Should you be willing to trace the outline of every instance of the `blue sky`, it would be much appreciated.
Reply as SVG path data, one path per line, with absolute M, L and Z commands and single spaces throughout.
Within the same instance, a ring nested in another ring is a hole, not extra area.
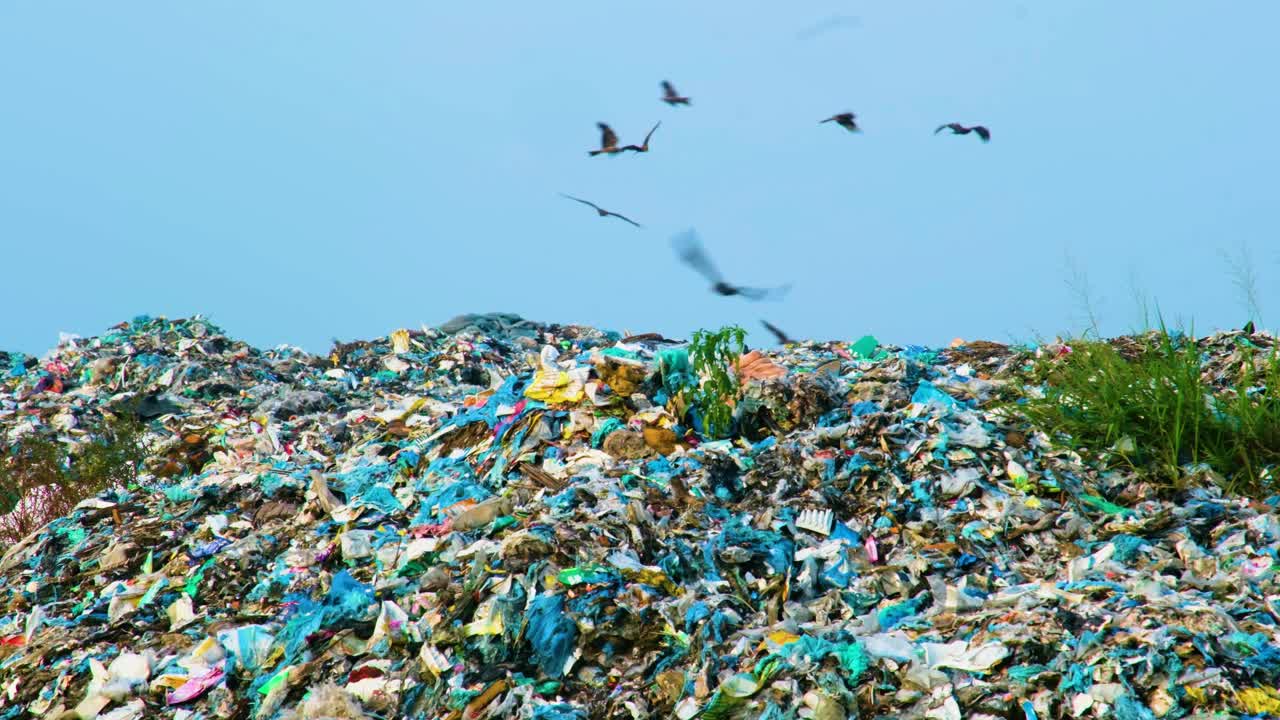
M 1251 255 L 1265 324 L 1280 316 L 1280 238 L 1277 221 L 1279 5 L 1272 0 L 1223 3 L 1163 1 L 782 3 L 468 3 L 331 1 L 54 3 L 11 0 L 0 12 L 0 347 L 42 353 L 65 331 L 89 335 L 137 314 L 204 315 L 259 346 L 287 342 L 321 352 L 332 338 L 370 337 L 467 312 L 510 311 L 535 319 L 683 335 L 697 328 L 740 322 L 764 342 L 757 320 L 766 317 L 796 336 L 939 344 L 958 336 L 1008 341 L 1082 328 L 1080 303 L 1067 284 L 1073 266 L 1088 279 L 1103 333 L 1123 333 L 1139 320 L 1134 288 L 1198 330 L 1241 324 L 1247 312 L 1220 253 Z M 695 226 L 726 276 L 740 284 L 796 284 L 784 303 L 753 303 L 716 296 L 670 252 L 669 237 Z M 648 155 L 588 158 L 598 120 L 609 121 L 627 143 L 661 120 Z M 931 135 L 934 126 L 952 120 L 990 125 L 994 141 Z M 643 232 L 565 200 L 558 191 L 587 198 L 645 224 Z M 694 99 L 692 107 L 672 109 L 657 101 L 664 77 Z M 859 114 L 861 136 L 816 121 L 846 108 Z

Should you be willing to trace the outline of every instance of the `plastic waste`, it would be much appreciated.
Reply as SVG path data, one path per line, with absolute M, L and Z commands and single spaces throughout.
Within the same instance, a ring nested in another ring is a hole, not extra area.
M 883 345 L 874 338 L 796 343 L 741 358 L 732 438 L 708 438 L 682 390 L 699 381 L 685 346 L 664 338 L 537 323 L 499 312 L 334 345 L 328 354 L 248 346 L 201 318 L 137 318 L 93 338 L 67 338 L 42 359 L 0 352 L 0 436 L 7 447 L 25 437 L 48 437 L 74 453 L 96 421 L 133 399 L 150 449 L 134 483 L 109 489 L 0 549 L 0 718 L 295 718 L 762 718 L 1193 718 L 1280 715 L 1279 595 L 1280 499 L 1244 499 L 1225 494 L 1201 468 L 1186 468 L 1177 496 L 1157 491 L 1120 466 L 1100 468 L 1017 417 L 1001 399 L 1028 363 L 1063 357 L 1066 346 L 1012 347 L 975 340 L 937 349 Z M 1219 378 L 1241 363 L 1238 335 L 1202 339 L 1205 376 Z M 1269 349 L 1275 340 L 1256 332 L 1248 342 Z M 19 502 L 0 490 L 0 511 Z

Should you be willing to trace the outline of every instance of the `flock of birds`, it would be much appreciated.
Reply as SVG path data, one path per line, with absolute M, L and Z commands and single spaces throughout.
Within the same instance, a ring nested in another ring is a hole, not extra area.
M 772 288 L 760 288 L 741 286 L 727 282 L 710 259 L 695 231 L 691 229 L 674 237 L 672 243 L 679 259 L 699 273 L 711 283 L 710 289 L 717 294 L 728 297 L 736 296 L 751 300 L 778 299 L 790 290 L 790 284 Z M 597 122 L 601 135 L 600 148 L 587 151 L 590 157 L 604 155 L 615 156 L 625 152 L 646 153 L 650 151 L 650 140 L 662 124 L 660 120 L 649 130 L 641 144 L 621 145 L 617 134 L 607 123 Z M 991 137 L 990 129 L 982 125 L 967 126 L 956 122 L 940 125 L 934 132 L 934 136 L 948 129 L 952 135 L 966 135 L 973 133 L 984 143 L 989 142 Z M 627 216 L 603 208 L 590 201 L 560 192 L 563 197 L 593 208 L 600 217 L 615 217 L 638 228 L 644 227 Z M 662 101 L 672 107 L 692 105 L 689 97 L 680 95 L 671 82 L 664 80 L 661 84 L 663 91 Z M 854 112 L 842 112 L 820 121 L 819 124 L 833 122 L 850 132 L 861 132 Z M 762 324 L 782 345 L 794 342 L 782 330 L 763 319 Z

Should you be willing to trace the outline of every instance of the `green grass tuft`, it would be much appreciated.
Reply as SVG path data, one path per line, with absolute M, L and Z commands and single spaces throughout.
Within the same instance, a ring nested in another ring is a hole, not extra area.
M 1106 465 L 1123 467 L 1177 489 L 1192 467 L 1207 466 L 1223 478 L 1226 490 L 1261 497 L 1278 490 L 1271 470 L 1280 460 L 1280 345 L 1267 351 L 1241 340 L 1225 380 L 1206 376 L 1199 347 L 1192 338 L 1172 334 L 1163 329 L 1122 343 L 1083 339 L 1072 343 L 1069 355 L 1039 360 L 1030 371 L 1031 388 L 1015 406 L 1028 420 L 1056 441 Z

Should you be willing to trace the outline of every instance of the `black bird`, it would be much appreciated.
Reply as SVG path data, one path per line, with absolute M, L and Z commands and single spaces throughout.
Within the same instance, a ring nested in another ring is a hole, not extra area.
M 672 244 L 680 259 L 713 283 L 711 289 L 719 295 L 728 296 L 738 295 L 751 300 L 761 300 L 784 295 L 790 288 L 790 284 L 775 288 L 751 288 L 732 285 L 726 282 L 705 252 L 695 230 L 691 229 L 672 238 Z
M 690 106 L 690 98 L 679 95 L 673 85 L 669 81 L 663 80 L 662 85 L 664 93 L 662 100 L 671 106 L 682 105 Z
M 647 134 L 642 144 L 638 146 L 633 144 L 622 146 L 621 151 L 630 150 L 639 153 L 649 152 L 649 142 L 651 137 L 661 124 L 660 120 Z
M 950 129 L 954 135 L 966 135 L 972 132 L 977 134 L 984 143 L 989 141 L 991 136 L 987 127 L 979 125 L 967 127 L 959 123 L 949 123 L 938 127 L 935 131 L 935 135 L 946 129 Z
M 833 121 L 845 128 L 851 132 L 860 132 L 860 128 L 857 125 L 855 120 L 856 116 L 852 111 L 833 115 L 833 116 L 824 120 L 820 121 L 820 124 Z
M 1248 335 L 1251 335 L 1255 333 L 1255 325 L 1253 321 L 1249 320 L 1242 328 L 1242 332 Z
M 763 326 L 773 334 L 777 340 L 778 343 L 783 345 L 792 344 L 796 342 L 788 336 L 784 331 L 766 320 L 761 320 Z
M 595 209 L 600 217 L 604 217 L 613 216 L 625 221 L 640 229 L 642 226 L 630 219 L 620 214 L 606 210 L 588 201 L 562 193 L 559 193 L 564 197 L 589 206 Z
M 598 122 L 597 125 L 601 132 L 601 149 L 589 151 L 589 156 L 595 156 L 601 154 L 616 154 L 622 151 L 618 147 L 618 139 L 616 134 L 606 123 Z

